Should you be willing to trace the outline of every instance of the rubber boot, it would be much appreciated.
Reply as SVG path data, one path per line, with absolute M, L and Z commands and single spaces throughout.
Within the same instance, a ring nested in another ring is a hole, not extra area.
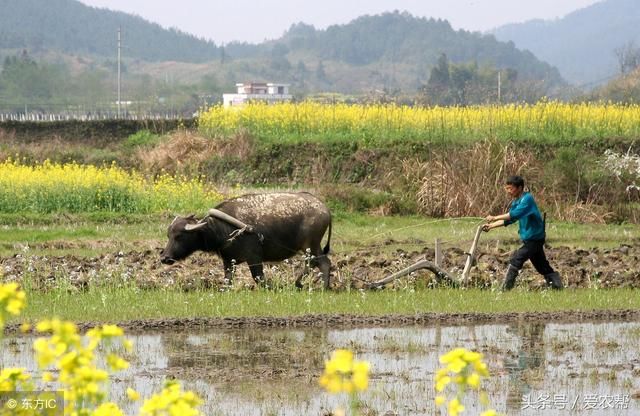
M 501 289 L 502 291 L 506 291 L 510 290 L 514 287 L 516 278 L 518 276 L 519 270 L 515 267 L 513 265 L 509 265 L 505 278 L 504 282 Z
M 558 272 L 554 272 L 546 275 L 544 275 L 544 277 L 547 283 L 554 289 L 555 289 L 559 290 L 563 288 L 563 284 L 560 276 Z

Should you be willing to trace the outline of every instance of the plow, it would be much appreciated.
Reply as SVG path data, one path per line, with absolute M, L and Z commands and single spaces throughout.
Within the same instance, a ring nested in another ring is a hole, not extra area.
M 482 232 L 482 224 L 477 228 L 470 250 L 465 253 L 467 256 L 462 275 L 458 276 L 453 276 L 445 270 L 440 267 L 440 257 L 437 239 L 436 242 L 436 249 L 435 262 L 429 260 L 425 257 L 412 265 L 390 275 L 377 281 L 368 283 L 366 287 L 372 289 L 380 288 L 393 281 L 399 278 L 409 275 L 414 272 L 420 270 L 428 270 L 434 273 L 436 280 L 440 283 L 446 284 L 455 287 L 463 286 L 468 283 L 470 270 L 475 264 L 477 260 L 476 255 L 477 248 L 480 236 Z

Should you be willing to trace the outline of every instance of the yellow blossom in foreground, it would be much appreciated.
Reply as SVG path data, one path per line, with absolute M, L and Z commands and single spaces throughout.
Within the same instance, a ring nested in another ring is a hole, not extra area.
M 109 354 L 107 357 L 107 362 L 112 371 L 119 371 L 127 369 L 129 367 L 129 363 L 125 360 L 118 356 L 114 354 Z
M 480 384 L 480 378 L 479 374 L 474 372 L 470 375 L 467 378 L 466 382 L 470 387 L 474 388 L 478 388 Z
M 21 388 L 26 381 L 30 380 L 30 376 L 25 373 L 26 369 L 22 368 L 5 368 L 0 371 L 0 391 L 9 391 L 22 390 Z
M 119 408 L 116 404 L 108 402 L 109 403 L 103 403 L 90 415 L 95 416 L 124 416 L 124 413 Z
M 465 394 L 470 389 L 477 391 L 481 403 L 483 407 L 488 406 L 487 394 L 481 387 L 482 378 L 489 376 L 487 365 L 483 362 L 483 354 L 476 352 L 467 350 L 463 348 L 456 348 L 441 356 L 440 363 L 447 366 L 436 371 L 435 380 L 435 389 L 438 393 L 442 393 L 448 386 L 452 384 L 457 387 L 457 393 L 453 399 L 449 401 L 447 408 L 449 416 L 456 416 L 464 411 L 464 407 L 460 401 Z M 435 403 L 437 407 L 443 406 L 446 401 L 446 396 L 438 394 L 435 399 Z M 487 410 L 482 416 L 496 416 L 495 410 Z
M 26 295 L 24 291 L 20 289 L 17 283 L 12 282 L 5 284 L 0 284 L 0 329 L 3 329 L 5 320 L 5 315 L 7 314 L 16 316 L 19 315 L 26 305 Z
M 135 390 L 131 388 L 127 388 L 127 390 L 126 392 L 129 399 L 130 400 L 134 401 L 138 401 L 140 398 L 140 394 Z
M 50 337 L 40 337 L 33 343 L 39 368 L 53 367 L 58 370 L 57 379 L 50 371 L 43 371 L 42 380 L 47 383 L 57 380 L 64 394 L 65 415 L 76 416 L 125 416 L 116 404 L 107 401 L 105 385 L 110 373 L 97 367 L 94 351 L 104 342 L 106 347 L 119 341 L 129 352 L 133 346 L 130 341 L 123 339 L 124 330 L 114 325 L 107 325 L 89 330 L 85 337 L 81 337 L 75 324 L 54 318 L 37 323 L 35 327 L 37 332 L 48 333 Z M 200 416 L 197 408 L 202 402 L 192 391 L 183 392 L 178 384 L 172 381 L 167 383 L 161 394 L 154 396 L 143 405 L 141 416 Z M 4 327 L 4 319 L 7 313 L 19 314 L 24 306 L 25 296 L 15 283 L 0 284 L 0 336 Z M 0 391 L 10 391 L 33 392 L 34 388 L 30 381 L 30 377 L 23 368 L 6 368 L 0 370 Z M 106 358 L 110 368 L 117 371 L 128 367 L 128 362 L 115 354 L 109 353 Z M 32 416 L 36 414 L 27 408 L 24 412 L 12 410 L 10 414 L 18 416 Z M 140 400 L 140 394 L 129 388 L 126 395 L 132 400 Z M 0 407 L 0 415 L 6 414 Z
M 103 325 L 102 330 L 102 336 L 107 337 L 117 337 L 122 336 L 124 335 L 124 331 L 119 327 L 115 325 Z
M 465 407 L 461 404 L 457 398 L 455 398 L 449 402 L 448 407 L 448 411 L 450 416 L 457 416 L 457 415 L 465 410 Z
M 436 391 L 441 392 L 445 389 L 446 385 L 447 385 L 452 381 L 450 377 L 448 376 L 444 376 L 436 380 Z
M 365 391 L 368 387 L 368 383 L 370 367 L 369 363 L 365 361 L 355 361 L 352 351 L 340 349 L 333 352 L 331 359 L 325 362 L 325 369 L 319 380 L 320 385 L 324 387 L 329 393 L 338 393 L 343 392 L 352 393 L 355 391 Z
M 201 415 L 200 411 L 196 408 L 203 402 L 200 398 L 192 392 L 183 392 L 179 383 L 172 381 L 168 381 L 161 393 L 153 396 L 149 399 L 145 401 L 140 411 L 140 416 L 165 416 L 163 415 L 197 416 Z

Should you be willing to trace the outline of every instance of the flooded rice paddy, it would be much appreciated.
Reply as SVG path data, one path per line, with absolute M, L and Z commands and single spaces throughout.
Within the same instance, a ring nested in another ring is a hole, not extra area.
M 439 366 L 438 357 L 456 346 L 483 352 L 492 374 L 486 386 L 493 408 L 506 415 L 640 415 L 640 353 L 640 322 L 635 322 L 561 323 L 522 322 L 513 324 L 422 327 L 365 327 L 341 329 L 314 328 L 296 329 L 269 329 L 257 328 L 152 332 L 129 336 L 136 345 L 129 357 L 132 366 L 111 379 L 112 399 L 124 398 L 126 387 L 132 387 L 146 397 L 160 390 L 165 377 L 185 380 L 186 387 L 196 391 L 205 399 L 204 414 L 212 415 L 329 415 L 335 408 L 348 406 L 348 398 L 342 395 L 332 396 L 324 392 L 317 383 L 326 359 L 335 348 L 346 348 L 356 351 L 358 359 L 369 360 L 372 370 L 369 390 L 359 396 L 365 405 L 363 415 L 435 415 L 433 380 Z M 8 337 L 3 341 L 0 367 L 21 366 L 33 372 L 37 367 L 30 350 L 34 337 Z M 466 414 L 480 414 L 475 398 L 465 402 Z M 138 405 L 123 399 L 120 404 L 132 415 Z

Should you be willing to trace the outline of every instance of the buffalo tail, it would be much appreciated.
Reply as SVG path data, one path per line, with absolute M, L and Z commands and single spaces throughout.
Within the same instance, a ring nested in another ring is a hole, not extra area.
M 330 245 L 332 226 L 332 220 L 330 217 L 330 220 L 328 230 L 328 239 L 326 244 L 323 250 L 323 252 L 325 255 L 329 253 L 330 249 Z

